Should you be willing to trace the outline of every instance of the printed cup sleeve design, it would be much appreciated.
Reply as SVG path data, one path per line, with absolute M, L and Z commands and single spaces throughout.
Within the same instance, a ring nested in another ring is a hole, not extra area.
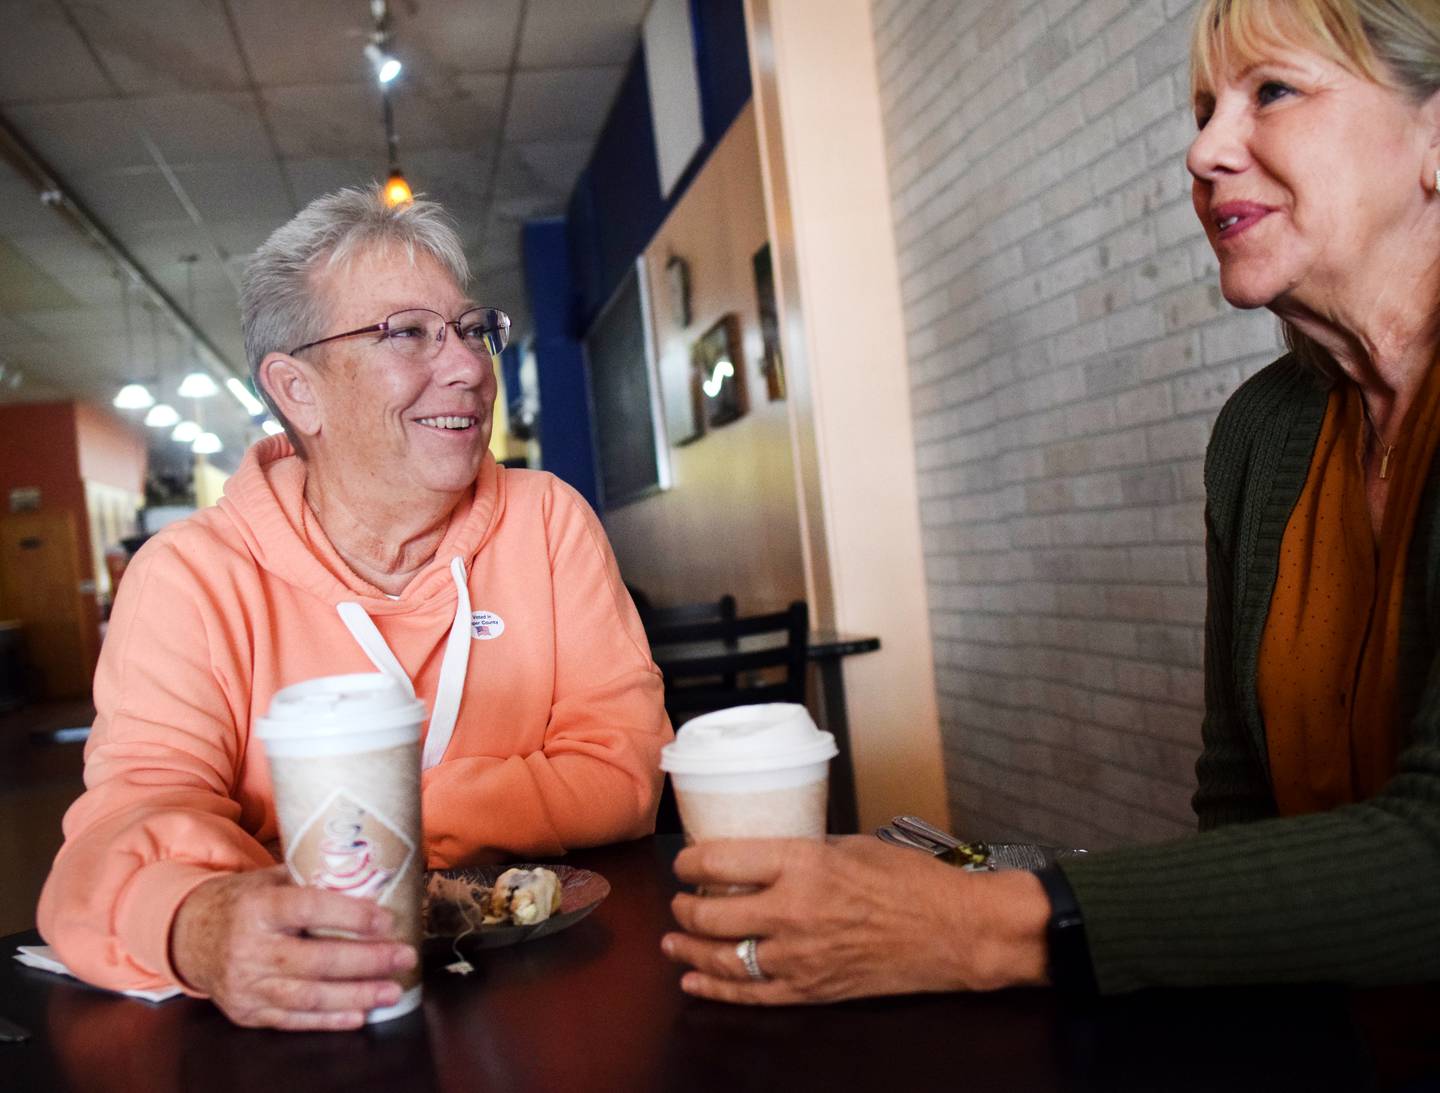
M 386 903 L 414 857 L 417 848 L 396 823 L 344 788 L 334 790 L 304 823 L 286 850 L 285 861 L 296 883 L 335 891 L 351 896 Z

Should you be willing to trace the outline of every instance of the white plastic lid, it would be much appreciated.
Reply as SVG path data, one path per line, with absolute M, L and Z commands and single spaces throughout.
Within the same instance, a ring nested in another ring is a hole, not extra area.
M 425 705 L 409 694 L 397 681 L 382 673 L 361 673 L 315 678 L 283 689 L 274 696 L 267 715 L 256 719 L 254 725 L 259 738 L 266 742 L 340 737 L 414 727 L 416 737 L 427 716 Z
M 826 761 L 839 753 L 832 734 L 818 729 L 804 706 L 787 703 L 773 703 L 730 708 L 696 717 L 679 728 L 674 742 L 661 749 L 661 770 L 683 774 L 731 773 L 778 770 Z

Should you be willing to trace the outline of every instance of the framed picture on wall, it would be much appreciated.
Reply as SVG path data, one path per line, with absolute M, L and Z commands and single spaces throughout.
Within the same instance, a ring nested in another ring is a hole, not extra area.
M 752 263 L 763 346 L 763 357 L 761 371 L 765 378 L 768 399 L 773 402 L 786 398 L 786 384 L 780 344 L 778 317 L 770 246 L 768 242 L 752 257 Z
M 642 258 L 638 260 L 587 332 L 584 339 L 602 502 L 608 509 L 639 500 L 670 486 L 668 454 L 661 415 L 648 290 Z
M 741 349 L 740 323 L 737 314 L 727 313 L 697 341 L 692 349 L 692 401 L 696 409 L 695 418 L 708 429 L 720 427 L 736 420 L 746 413 L 745 369 Z

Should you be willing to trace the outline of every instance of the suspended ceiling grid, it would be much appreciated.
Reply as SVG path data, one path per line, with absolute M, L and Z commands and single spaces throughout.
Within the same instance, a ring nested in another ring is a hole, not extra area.
M 379 90 L 361 51 L 372 25 L 368 0 L 0 0 L 0 118 L 20 135 L 202 333 L 236 375 L 245 370 L 236 299 L 244 261 L 271 231 L 319 193 L 384 177 L 386 162 Z M 510 310 L 521 332 L 528 326 L 520 266 L 520 225 L 528 218 L 559 214 L 593 145 L 639 37 L 647 0 L 391 0 L 393 51 L 406 65 L 392 92 L 402 166 L 413 187 L 443 202 L 456 218 L 475 274 L 475 295 Z M 130 304 L 133 361 L 127 358 L 122 291 L 111 260 L 49 207 L 17 172 L 0 160 L 0 401 L 82 398 L 104 403 L 130 378 L 162 378 L 167 400 L 195 357 L 186 333 Z M 221 434 L 229 465 L 257 433 L 237 402 L 225 394 L 206 401 L 206 425 Z M 193 254 L 193 308 L 184 260 Z

